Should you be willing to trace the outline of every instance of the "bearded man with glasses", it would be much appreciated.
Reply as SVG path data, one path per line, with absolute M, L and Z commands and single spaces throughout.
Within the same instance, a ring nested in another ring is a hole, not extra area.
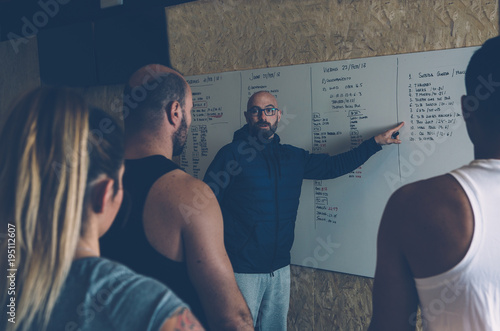
M 397 134 L 403 123 L 362 143 L 356 148 L 348 152 L 332 156 L 325 154 L 312 154 L 305 150 L 294 146 L 281 144 L 279 136 L 275 133 L 282 115 L 275 97 L 267 91 L 259 91 L 250 97 L 245 114 L 247 124 L 234 133 L 233 142 L 225 146 L 220 150 L 207 170 L 204 180 L 212 189 L 217 197 L 223 214 L 225 246 L 233 267 L 238 285 L 250 309 L 256 329 L 277 331 L 286 329 L 290 292 L 290 250 L 293 244 L 295 223 L 303 179 L 328 179 L 335 178 L 350 172 L 362 165 L 371 156 L 381 149 L 381 145 L 400 143 Z

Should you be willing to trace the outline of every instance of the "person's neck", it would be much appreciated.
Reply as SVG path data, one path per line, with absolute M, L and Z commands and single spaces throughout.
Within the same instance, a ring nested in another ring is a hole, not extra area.
M 100 249 L 98 240 L 91 240 L 84 238 L 80 238 L 75 249 L 74 260 L 87 257 L 99 257 L 100 255 Z
M 483 150 L 476 148 L 474 150 L 474 157 L 476 160 L 483 159 L 500 159 L 500 151 L 498 150 L 491 150 L 485 149 L 487 150 Z
M 100 228 L 100 224 L 103 224 L 101 219 L 99 219 L 99 216 L 93 212 L 89 207 L 87 220 L 85 222 L 84 231 L 78 239 L 74 254 L 74 260 L 81 258 L 88 257 L 99 257 L 100 255 L 99 237 L 103 234 L 103 230 Z
M 474 140 L 474 159 L 500 159 L 500 134 L 496 135 L 484 135 L 479 137 Z
M 153 155 L 162 155 L 169 159 L 172 159 L 173 153 L 171 140 L 163 136 L 159 135 L 158 137 L 142 136 L 134 136 L 130 137 L 125 140 L 125 159 L 138 159 Z

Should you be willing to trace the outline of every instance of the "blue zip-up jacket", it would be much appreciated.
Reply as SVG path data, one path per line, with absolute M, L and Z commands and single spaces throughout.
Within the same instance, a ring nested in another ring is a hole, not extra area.
M 233 142 L 221 148 L 207 170 L 204 180 L 213 190 L 219 202 L 223 214 L 225 246 L 235 273 L 269 273 L 290 264 L 290 252 L 294 239 L 294 229 L 303 179 L 329 179 L 338 177 L 356 169 L 381 148 L 372 137 L 351 151 L 333 156 L 325 154 L 312 154 L 303 149 L 281 143 L 277 134 L 270 140 L 263 142 L 251 135 L 247 124 L 234 133 Z

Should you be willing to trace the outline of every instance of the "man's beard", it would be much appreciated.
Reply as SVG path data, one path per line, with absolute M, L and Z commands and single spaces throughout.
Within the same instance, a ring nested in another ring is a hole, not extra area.
M 187 123 L 185 119 L 185 116 L 183 116 L 180 127 L 178 129 L 174 134 L 173 139 L 173 156 L 177 156 L 181 155 L 185 146 L 187 138 L 188 130 Z
M 262 121 L 257 122 L 253 124 L 250 126 L 251 134 L 261 139 L 268 139 L 276 132 L 278 124 L 278 120 L 276 118 L 276 121 L 272 124 L 268 122 Z M 258 126 L 262 124 L 266 124 L 269 128 L 270 129 L 263 129 Z

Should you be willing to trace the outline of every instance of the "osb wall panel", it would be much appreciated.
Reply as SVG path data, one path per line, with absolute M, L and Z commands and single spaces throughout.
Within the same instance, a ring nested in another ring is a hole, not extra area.
M 166 9 L 172 66 L 186 75 L 191 75 L 318 62 L 482 45 L 484 41 L 498 34 L 498 5 L 497 1 L 477 0 L 461 0 L 457 1 L 429 0 L 308 0 L 304 1 L 286 0 L 202 0 Z M 372 307 L 371 298 L 373 279 L 296 266 L 292 266 L 291 299 L 288 323 L 288 330 L 366 330 L 369 324 Z
M 202 0 L 166 9 L 167 14 L 171 59 L 175 68 L 188 75 L 326 61 L 478 45 L 497 34 L 497 2 L 493 0 L 463 0 L 459 1 L 443 0 L 353 0 L 349 1 L 337 0 L 254 0 L 250 1 L 240 0 Z
M 296 266 L 291 266 L 291 299 L 288 320 L 288 330 L 364 330 L 368 327 L 371 316 L 371 295 L 373 283 L 373 279 Z
M 40 78 L 38 60 L 38 51 L 36 38 L 31 38 L 27 43 L 23 44 L 14 43 L 15 48 L 10 41 L 5 41 L 0 43 L 0 130 L 7 118 L 9 108 L 14 101 L 21 93 L 34 88 L 40 85 Z

